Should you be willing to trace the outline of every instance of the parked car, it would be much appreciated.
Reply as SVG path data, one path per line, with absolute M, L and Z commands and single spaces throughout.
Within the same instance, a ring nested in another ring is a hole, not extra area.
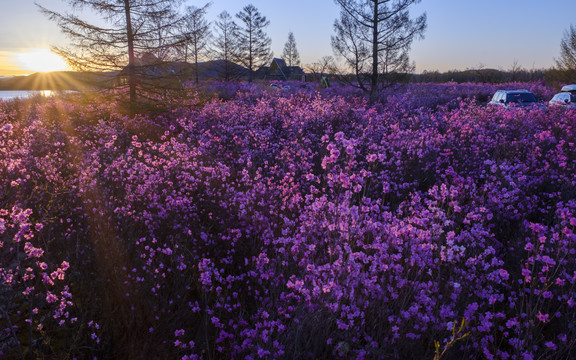
M 539 105 L 538 101 L 536 97 L 532 92 L 525 90 L 498 90 L 493 96 L 489 104 L 492 105 L 507 107 L 533 107 L 531 106 L 538 107 Z
M 270 88 L 274 90 L 288 90 L 291 88 L 290 85 L 287 85 L 283 83 L 279 82 L 271 82 L 270 84 Z
M 576 108 L 576 93 L 566 92 L 562 92 L 557 94 L 549 101 L 549 105 L 554 106 L 563 106 L 567 108 Z
M 276 90 L 281 90 L 283 88 L 281 84 L 277 83 L 270 83 L 270 85 L 269 85 L 271 89 Z
M 561 92 L 572 92 L 572 93 L 576 92 L 576 84 L 572 84 L 570 85 L 564 85 L 566 86 L 562 87 Z

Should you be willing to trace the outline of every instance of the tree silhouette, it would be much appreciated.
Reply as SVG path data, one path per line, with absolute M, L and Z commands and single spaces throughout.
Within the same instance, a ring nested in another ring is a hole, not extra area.
M 562 77 L 572 82 L 576 81 L 576 27 L 570 24 L 570 28 L 565 32 L 561 41 L 561 48 L 560 57 L 557 59 L 555 59 L 557 69 L 563 73 Z
M 300 57 L 298 52 L 294 35 L 292 32 L 289 32 L 288 39 L 284 46 L 283 53 L 282 57 L 286 62 L 288 66 L 300 66 Z
M 195 83 L 199 83 L 199 68 L 198 64 L 200 59 L 207 57 L 209 49 L 209 43 L 211 36 L 210 26 L 205 17 L 208 8 L 210 4 L 208 4 L 201 8 L 193 6 L 187 8 L 184 20 L 184 29 L 183 33 L 184 41 L 184 50 L 185 54 L 184 61 L 188 62 L 188 55 L 189 51 L 194 63 L 195 75 Z
M 333 38 L 334 49 L 337 54 L 344 57 L 349 66 L 355 69 L 357 75 L 358 85 L 370 94 L 370 99 L 374 100 L 380 85 L 396 81 L 393 76 L 413 70 L 407 55 L 414 37 L 422 36 L 426 27 L 426 15 L 424 14 L 414 19 L 409 18 L 409 6 L 421 0 L 334 0 L 342 9 L 340 20 L 336 20 L 335 27 L 336 34 Z M 364 70 L 365 63 L 369 66 L 368 79 L 360 75 Z
M 365 78 L 369 72 L 368 66 L 370 54 L 369 44 L 359 36 L 363 29 L 354 20 L 348 13 L 342 10 L 340 18 L 335 21 L 334 26 L 336 35 L 332 36 L 332 45 L 334 52 L 344 58 L 346 65 L 352 70 L 355 77 L 355 84 L 365 91 L 369 91 L 365 84 L 366 80 Z
M 215 26 L 215 37 L 212 49 L 212 54 L 215 59 L 223 61 L 222 75 L 224 80 L 228 81 L 237 76 L 233 61 L 237 59 L 236 55 L 238 51 L 238 26 L 227 11 L 223 11 L 218 17 L 214 24 Z
M 96 25 L 82 19 L 78 15 L 58 13 L 38 5 L 43 13 L 51 20 L 56 22 L 60 28 L 71 40 L 71 47 L 53 47 L 53 51 L 64 58 L 76 70 L 97 71 L 123 70 L 126 74 L 129 89 L 130 103 L 134 104 L 137 94 L 138 77 L 142 75 L 139 71 L 138 57 L 153 54 L 147 58 L 158 58 L 157 54 L 163 50 L 164 54 L 181 41 L 176 27 L 181 21 L 174 9 L 176 5 L 180 4 L 182 0 L 66 0 L 73 9 L 84 9 L 99 13 L 109 26 Z
M 264 15 L 263 17 L 256 7 L 251 4 L 244 7 L 236 16 L 243 24 L 238 29 L 238 47 L 237 60 L 249 70 L 249 81 L 253 81 L 253 73 L 255 69 L 270 62 L 272 57 L 272 53 L 270 49 L 271 44 L 271 40 L 263 30 L 270 24 Z
M 341 73 L 341 71 L 336 64 L 335 59 L 331 56 L 324 56 L 315 62 L 306 66 L 306 70 L 310 75 L 311 78 L 318 82 L 322 82 L 324 77 L 329 75 L 334 76 Z M 326 85 L 329 83 L 323 83 Z

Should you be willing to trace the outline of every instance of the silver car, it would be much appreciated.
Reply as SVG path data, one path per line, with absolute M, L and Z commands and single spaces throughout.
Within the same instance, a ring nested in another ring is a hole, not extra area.
M 538 100 L 532 92 L 525 90 L 498 90 L 493 96 L 489 104 L 492 105 L 507 107 L 538 107 L 539 105 Z
M 549 101 L 549 105 L 554 106 L 562 106 L 568 108 L 576 108 L 576 93 L 566 92 L 562 92 L 557 94 Z
M 566 85 L 562 87 L 561 92 L 576 92 L 576 84 L 572 84 L 570 85 Z

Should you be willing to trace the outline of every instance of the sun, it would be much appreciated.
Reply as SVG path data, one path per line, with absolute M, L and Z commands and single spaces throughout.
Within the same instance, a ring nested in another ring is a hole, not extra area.
M 38 48 L 16 54 L 15 57 L 20 69 L 32 72 L 46 72 L 68 70 L 68 65 L 61 57 L 54 53 L 50 49 L 44 48 Z

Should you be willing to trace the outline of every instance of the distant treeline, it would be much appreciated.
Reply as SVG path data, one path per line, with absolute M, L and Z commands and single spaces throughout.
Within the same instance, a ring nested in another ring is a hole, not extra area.
M 496 83 L 527 82 L 542 81 L 550 85 L 559 84 L 572 83 L 576 83 L 576 73 L 568 71 L 564 71 L 555 69 L 517 70 L 479 69 L 471 69 L 462 71 L 454 70 L 445 72 L 433 71 L 426 71 L 421 74 L 413 74 L 410 78 L 410 82 L 423 83 L 444 83 L 448 82 L 465 83 Z
M 462 70 L 455 70 L 446 72 L 432 71 L 426 71 L 421 74 L 389 74 L 382 76 L 381 81 L 388 84 L 403 83 L 484 83 L 491 84 L 540 82 L 552 87 L 559 87 L 566 84 L 576 84 L 576 72 L 565 71 L 554 69 L 507 71 L 492 69 Z M 36 73 L 29 76 L 17 76 L 9 78 L 0 79 L 0 90 L 81 90 L 89 88 L 112 88 L 119 80 L 120 72 L 84 72 L 62 71 L 49 73 Z M 182 62 L 166 62 L 163 69 L 160 65 L 153 67 L 159 73 L 151 76 L 158 79 L 164 79 L 169 73 L 171 78 L 176 78 L 179 83 L 191 82 L 195 77 L 196 69 L 193 64 Z M 224 69 L 223 60 L 217 60 L 198 63 L 199 78 L 204 81 L 222 81 Z M 317 83 L 321 82 L 323 77 L 328 77 L 330 82 L 356 83 L 357 75 L 349 74 L 343 75 L 333 71 L 328 73 L 310 71 L 306 76 L 306 81 Z M 230 62 L 229 68 L 233 69 L 238 76 L 233 79 L 239 81 L 246 80 L 245 74 L 248 70 L 241 66 Z M 369 78 L 369 74 L 364 74 L 365 78 Z M 264 79 L 260 75 L 255 79 Z

